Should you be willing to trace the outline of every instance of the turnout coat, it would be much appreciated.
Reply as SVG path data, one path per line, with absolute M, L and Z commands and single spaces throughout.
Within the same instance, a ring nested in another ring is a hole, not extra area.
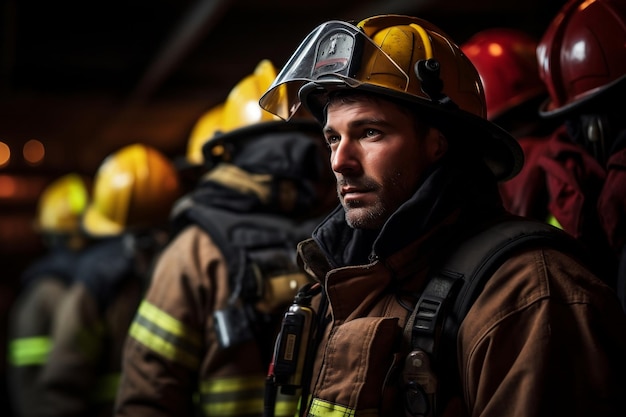
M 313 303 L 319 309 L 321 297 L 327 297 L 327 309 L 320 312 L 320 335 L 312 362 L 312 376 L 308 382 L 309 401 L 299 414 L 310 416 L 404 416 L 403 366 L 408 349 L 404 335 L 406 322 L 425 283 L 429 269 L 444 254 L 451 242 L 503 213 L 495 183 L 484 176 L 491 175 L 483 168 L 457 162 L 436 167 L 412 197 L 391 216 L 380 231 L 353 230 L 348 227 L 341 207 L 331 214 L 298 249 L 299 260 L 311 276 L 324 287 Z M 626 415 L 625 403 L 620 399 L 626 390 L 626 321 L 614 292 L 578 260 L 551 247 L 537 247 L 514 254 L 500 266 L 489 280 L 461 325 L 456 344 L 457 356 L 440 358 L 445 363 L 453 363 L 454 375 L 437 375 L 439 387 L 450 390 L 453 399 L 437 406 L 437 415 L 499 416 L 611 416 Z

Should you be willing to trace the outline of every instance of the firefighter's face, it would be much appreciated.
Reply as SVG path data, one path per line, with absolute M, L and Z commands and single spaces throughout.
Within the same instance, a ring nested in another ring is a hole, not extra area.
M 331 152 L 331 165 L 337 180 L 337 192 L 346 214 L 346 220 L 351 227 L 366 229 L 379 229 L 394 211 L 415 192 L 425 170 L 433 164 L 447 149 L 447 141 L 437 129 L 426 126 L 418 126 L 414 116 L 406 109 L 386 100 L 359 95 L 332 99 L 327 108 L 326 121 L 324 133 Z

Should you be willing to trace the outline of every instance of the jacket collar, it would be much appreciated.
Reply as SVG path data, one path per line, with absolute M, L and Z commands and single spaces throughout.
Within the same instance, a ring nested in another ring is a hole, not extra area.
M 314 231 L 313 238 L 327 258 L 329 266 L 334 267 L 364 264 L 377 259 L 385 260 L 392 254 L 399 251 L 414 241 L 444 242 L 454 238 L 456 230 L 495 216 L 503 210 L 495 178 L 484 165 L 457 158 L 450 157 L 435 167 L 426 177 L 411 198 L 404 203 L 387 221 L 379 231 L 368 231 L 350 228 L 345 221 L 344 209 L 339 205 Z

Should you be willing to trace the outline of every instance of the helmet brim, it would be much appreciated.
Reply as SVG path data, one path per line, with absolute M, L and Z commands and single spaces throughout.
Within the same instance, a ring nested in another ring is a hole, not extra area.
M 625 75 L 606 85 L 590 91 L 575 100 L 558 107 L 554 102 L 550 96 L 540 105 L 539 112 L 540 116 L 544 118 L 554 118 L 560 116 L 565 116 L 578 111 L 582 108 L 596 102 L 596 100 L 603 99 L 610 94 L 624 92 L 626 89 L 626 75 Z M 610 103 L 614 102 L 611 99 L 607 98 L 606 102 Z
M 82 219 L 82 229 L 87 235 L 98 238 L 116 236 L 123 233 L 123 228 L 121 225 L 114 222 L 104 216 L 92 205 L 87 207 Z
M 235 146 L 250 139 L 273 132 L 284 132 L 295 131 L 315 133 L 321 135 L 321 125 L 315 120 L 310 118 L 306 119 L 292 119 L 288 121 L 280 120 L 262 122 L 236 129 L 226 133 L 218 133 L 210 140 L 205 143 L 202 148 L 205 163 L 209 168 L 213 166 L 215 157 L 213 152 L 213 148 L 225 144 L 231 144 Z

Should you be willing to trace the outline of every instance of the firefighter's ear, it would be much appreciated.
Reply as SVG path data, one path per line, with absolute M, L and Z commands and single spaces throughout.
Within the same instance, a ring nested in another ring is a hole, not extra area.
M 430 128 L 426 136 L 426 150 L 428 154 L 429 158 L 432 162 L 439 160 L 447 152 L 448 148 L 448 141 L 444 134 L 440 130 L 436 128 Z
M 436 158 L 438 159 L 444 155 L 447 151 L 448 149 L 448 141 L 447 139 L 443 133 L 439 131 L 436 132 L 438 132 L 437 145 L 436 154 Z

